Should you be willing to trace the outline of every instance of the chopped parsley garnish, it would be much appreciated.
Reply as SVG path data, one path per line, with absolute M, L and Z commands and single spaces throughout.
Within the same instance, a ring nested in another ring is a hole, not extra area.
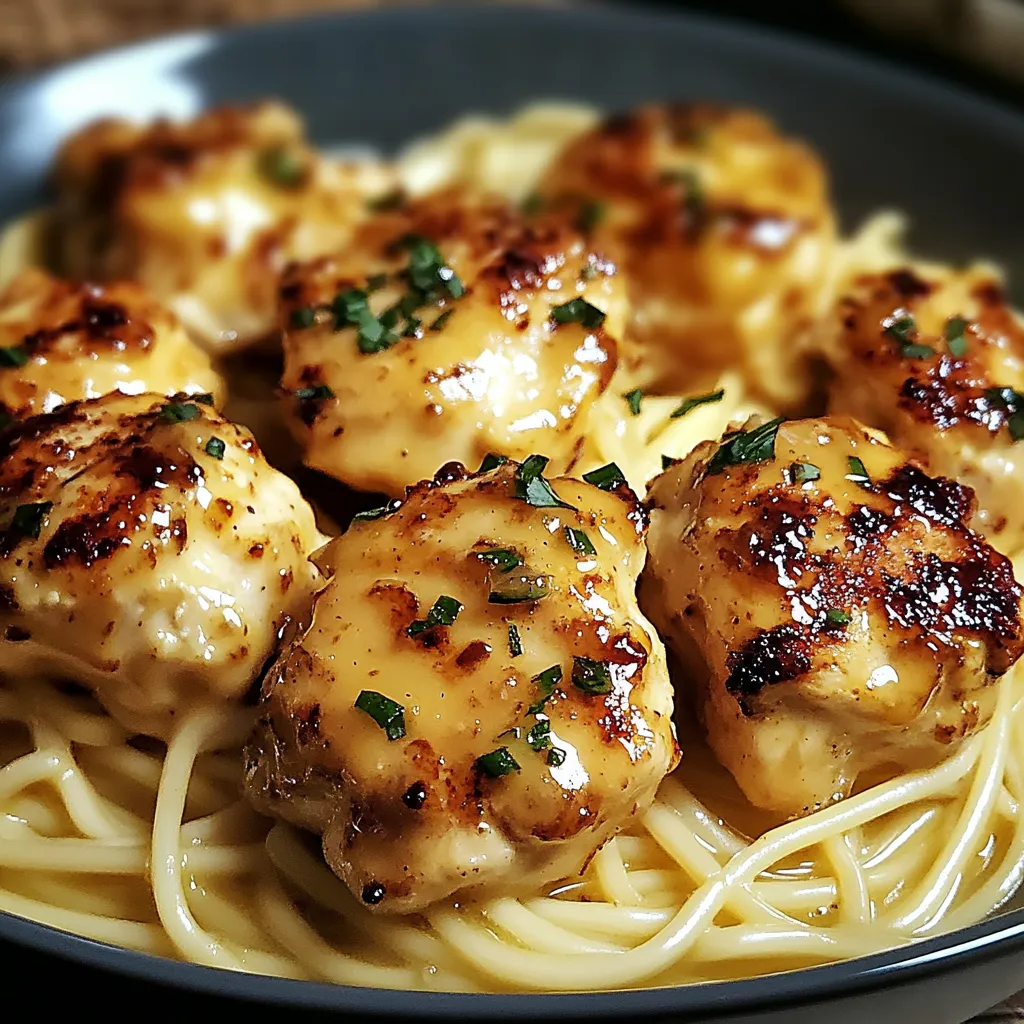
M 597 552 L 589 538 L 585 532 L 581 530 L 566 526 L 564 532 L 566 539 L 578 556 L 596 557 Z
M 586 200 L 581 208 L 577 220 L 577 227 L 583 234 L 590 234 L 604 216 L 606 211 L 605 204 L 592 200 Z
M 313 326 L 316 321 L 316 308 L 311 306 L 297 308 L 291 312 L 290 320 L 291 326 L 297 329 L 307 329 Z
M 885 332 L 893 337 L 900 342 L 901 346 L 910 343 L 911 336 L 916 330 L 916 324 L 912 316 L 904 316 L 896 319 L 885 328 Z
M 375 691 L 369 690 L 363 690 L 357 697 L 354 706 L 369 715 L 386 734 L 390 741 L 397 740 L 405 736 L 406 732 L 404 714 L 404 707 L 393 700 Z
M 639 415 L 641 408 L 641 404 L 643 397 L 643 389 L 637 388 L 623 395 L 623 396 L 633 416 Z
M 821 473 L 819 467 L 811 463 L 803 462 L 795 462 L 788 468 L 793 482 L 800 483 L 815 481 L 820 479 Z
M 551 728 L 551 722 L 547 718 L 536 722 L 534 726 L 528 732 L 526 738 L 528 744 L 533 750 L 538 752 L 548 748 L 551 744 L 550 736 Z
M 911 358 L 915 359 L 928 358 L 935 355 L 935 350 L 928 345 L 917 343 L 909 343 L 902 346 L 900 350 L 900 355 L 905 358 Z
M 949 353 L 958 359 L 967 355 L 968 345 L 965 334 L 967 326 L 967 321 L 959 317 L 951 317 L 945 324 L 944 334 Z
M 572 683 L 576 688 L 589 695 L 602 695 L 610 693 L 613 687 L 609 663 L 578 656 L 573 658 Z
M 516 497 L 535 507 L 558 507 L 572 509 L 573 507 L 559 498 L 542 474 L 549 461 L 546 457 L 539 455 L 531 455 L 517 468 L 514 479 Z
M 553 307 L 551 311 L 551 318 L 558 324 L 578 323 L 587 329 L 596 329 L 601 327 L 606 317 L 605 313 L 584 299 L 577 297 L 563 304 Z
M 204 405 L 213 406 L 213 397 L 212 393 L 199 393 L 191 396 L 194 401 Z
M 625 476 L 615 463 L 610 463 L 583 475 L 582 480 L 602 490 L 609 491 L 615 490 L 621 486 L 628 486 Z
M 371 293 L 385 287 L 388 282 L 388 275 L 385 273 L 377 273 L 379 274 L 370 275 L 367 279 L 366 291 Z
M 504 572 L 496 578 L 491 579 L 488 601 L 492 604 L 513 604 L 537 601 L 543 599 L 550 593 L 551 577 L 525 570 Z
M 12 347 L 0 347 L 0 367 L 7 368 L 14 368 L 23 366 L 28 362 L 29 354 L 25 348 L 18 346 Z
M 456 599 L 448 596 L 440 596 L 429 611 L 425 619 L 414 621 L 406 630 L 407 636 L 414 637 L 428 630 L 438 626 L 451 627 L 465 606 Z
M 53 507 L 53 502 L 45 501 L 36 503 L 20 505 L 16 509 L 12 518 L 9 529 L 20 536 L 37 539 L 40 534 L 43 521 Z
M 531 681 L 536 685 L 540 693 L 540 699 L 528 708 L 526 714 L 531 715 L 541 714 L 547 701 L 553 694 L 555 689 L 562 679 L 563 675 L 561 666 L 556 664 L 552 666 L 533 677 Z
M 831 608 L 825 612 L 825 620 L 828 625 L 841 626 L 846 626 L 850 624 L 852 620 L 852 615 L 843 609 Z
M 441 313 L 430 325 L 429 330 L 433 332 L 437 332 L 441 331 L 454 314 L 455 309 L 448 309 Z
M 331 388 L 324 384 L 320 384 L 314 386 L 299 388 L 293 392 L 295 398 L 302 402 L 320 400 L 325 400 L 335 397 Z
M 863 462 L 859 457 L 853 456 L 849 456 L 847 460 L 848 464 L 848 472 L 845 478 L 865 489 L 870 490 L 872 489 L 870 477 Z
M 721 401 L 724 396 L 724 389 L 720 389 L 701 395 L 687 398 L 681 403 L 677 409 L 672 412 L 671 419 L 679 418 L 685 415 L 695 408 L 708 404 L 713 404 Z
M 1004 387 L 987 389 L 984 394 L 986 399 L 991 405 L 1008 413 L 1007 426 L 1010 434 L 1014 442 L 1021 440 L 1024 436 L 1024 395 L 1011 388 Z
M 564 750 L 560 748 L 552 746 L 548 751 L 547 758 L 547 764 L 552 767 L 560 767 L 565 761 L 567 756 Z
M 402 501 L 395 499 L 385 505 L 356 513 L 352 518 L 352 522 L 378 520 L 398 510 L 401 507 Z
M 726 467 L 743 464 L 766 462 L 774 459 L 776 438 L 779 427 L 785 421 L 785 417 L 779 417 L 750 430 L 728 434 L 722 441 L 707 465 L 706 474 L 712 475 L 722 472 Z
M 360 289 L 348 289 L 337 294 L 332 305 L 335 318 L 335 329 L 339 330 L 347 326 L 355 326 L 357 330 L 357 345 L 363 354 L 373 354 L 383 351 L 397 343 L 399 339 L 390 329 L 395 324 L 385 322 L 384 318 L 375 316 L 369 308 L 367 292 Z
M 508 643 L 510 655 L 513 658 L 520 657 L 523 653 L 522 641 L 518 629 L 514 624 L 510 624 L 508 628 Z
M 484 458 L 477 472 L 480 473 L 489 472 L 507 463 L 509 459 L 505 456 L 493 453 L 489 453 Z
M 197 405 L 192 402 L 172 402 L 164 405 L 161 410 L 160 415 L 162 419 L 172 422 L 185 422 L 193 420 L 201 416 L 201 412 Z
M 301 184 L 305 174 L 304 162 L 301 155 L 288 147 L 284 146 L 277 146 L 265 150 L 260 154 L 258 162 L 259 169 L 263 176 L 275 184 L 291 188 Z
M 444 259 L 435 243 L 421 236 L 411 235 L 401 240 L 400 244 L 409 250 L 409 261 L 406 273 L 412 286 L 422 294 L 424 299 L 431 295 L 438 286 L 445 288 L 452 299 L 459 299 L 466 293 L 463 283 L 445 263 Z
M 523 560 L 518 553 L 510 549 L 492 549 L 475 553 L 478 559 L 492 566 L 499 572 L 508 572 L 524 564 Z
M 521 770 L 520 766 L 506 747 L 503 746 L 477 758 L 475 764 L 477 770 L 491 778 L 497 779 Z
M 217 437 L 211 437 L 207 442 L 205 446 L 205 452 L 215 459 L 222 460 L 226 449 L 225 441 Z

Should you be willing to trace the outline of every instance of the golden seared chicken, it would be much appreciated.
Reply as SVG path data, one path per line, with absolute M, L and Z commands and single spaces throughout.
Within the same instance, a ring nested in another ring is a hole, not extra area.
M 607 489 L 563 477 L 548 483 L 541 474 L 546 460 L 536 457 L 469 475 L 455 463 L 328 545 L 317 559 L 332 577 L 317 598 L 312 626 L 281 655 L 264 680 L 261 719 L 246 751 L 248 794 L 257 807 L 321 834 L 325 861 L 365 903 L 384 912 L 411 912 L 466 889 L 517 893 L 578 872 L 598 847 L 650 802 L 660 781 L 679 759 L 671 722 L 672 697 L 661 643 L 637 608 L 633 589 L 645 556 L 643 512 L 613 466 L 591 477 Z
M 223 390 L 221 379 L 212 367 L 208 356 L 190 339 L 175 316 L 152 301 L 140 287 L 127 281 L 103 285 L 62 281 L 34 268 L 20 273 L 0 295 L 0 416 L 17 418 L 48 412 L 72 401 L 96 398 L 115 390 L 126 394 L 157 393 L 210 393 L 218 400 Z
M 221 703 L 243 697 L 278 643 L 280 630 L 308 610 L 318 572 L 306 557 L 320 542 L 311 511 L 293 482 L 267 464 L 251 435 L 190 396 L 111 395 L 25 420 L 0 432 L 0 673 L 6 676 L 46 672 L 87 685 L 112 714 L 132 729 L 166 737 L 178 716 L 206 702 Z
M 753 803 L 786 815 L 798 815 L 848 795 L 859 775 L 874 769 L 906 769 L 936 763 L 989 719 L 995 700 L 994 678 L 1007 670 L 1022 652 L 1021 593 L 1008 560 L 965 525 L 972 512 L 972 492 L 952 480 L 930 477 L 896 448 L 852 419 L 840 418 L 765 423 L 702 445 L 652 483 L 648 564 L 641 585 L 641 604 L 682 659 L 684 680 L 702 713 L 711 747 Z
M 58 194 L 55 243 L 63 273 L 91 279 L 135 278 L 180 316 L 194 335 L 217 352 L 236 348 L 272 332 L 275 322 L 277 276 L 289 260 L 311 258 L 345 244 L 355 223 L 364 215 L 367 199 L 390 187 L 389 175 L 378 164 L 344 164 L 318 156 L 305 140 L 299 116 L 279 103 L 265 102 L 249 108 L 220 108 L 183 124 L 159 121 L 145 127 L 118 120 L 98 121 L 71 137 L 57 158 L 56 179 Z
M 625 297 L 615 268 L 564 217 L 554 216 L 528 223 L 502 199 L 468 199 L 449 191 L 385 212 L 366 224 L 343 255 L 292 268 L 282 283 L 285 366 L 283 386 L 295 431 L 304 446 L 306 463 L 356 487 L 396 495 L 449 460 L 476 465 L 489 450 L 520 459 L 537 449 L 551 457 L 553 471 L 566 471 L 579 455 L 593 402 L 606 388 L 616 365 L 616 342 L 626 318 Z
M 779 134 L 770 122 L 752 112 L 699 105 L 647 107 L 608 119 L 570 143 L 547 172 L 540 187 L 546 203 L 575 205 L 595 240 L 620 256 L 629 284 L 632 313 L 627 366 L 639 383 L 650 382 L 672 393 L 689 393 L 711 383 L 723 368 L 738 369 L 761 395 L 788 406 L 803 400 L 807 377 L 799 341 L 820 309 L 836 232 L 823 164 L 807 146 Z
M 1024 538 L 1024 449 L 1017 444 L 1024 436 L 1024 323 L 1009 307 L 998 279 L 981 267 L 965 271 L 903 268 L 856 280 L 838 303 L 824 351 L 835 373 L 830 399 L 830 411 L 850 414 L 875 427 L 885 430 L 896 444 L 926 459 L 931 472 L 952 477 L 972 487 L 979 502 L 973 525 L 1005 550 L 1018 548 Z

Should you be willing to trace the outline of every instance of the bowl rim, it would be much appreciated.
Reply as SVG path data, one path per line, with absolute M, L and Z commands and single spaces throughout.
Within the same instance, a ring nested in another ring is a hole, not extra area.
M 839 962 L 757 977 L 652 988 L 560 993 L 457 993 L 372 988 L 249 974 L 178 961 L 93 940 L 0 910 L 0 939 L 112 974 L 187 991 L 274 1006 L 341 1011 L 373 1016 L 481 1018 L 499 1016 L 509 1019 L 700 1013 L 709 1019 L 770 1005 L 776 1011 L 921 980 L 1024 950 L 1024 909 L 997 914 L 971 926 L 889 950 Z M 892 60 L 746 21 L 685 10 L 670 11 L 636 0 L 628 6 L 608 0 L 556 0 L 554 5 L 493 0 L 484 6 L 469 0 L 444 0 L 425 6 L 400 3 L 383 8 L 334 11 L 272 18 L 235 26 L 180 32 L 115 47 L 36 71 L 0 76 L 0 110 L 65 71 L 84 73 L 111 62 L 152 58 L 162 64 L 201 43 L 207 57 L 227 43 L 244 45 L 249 39 L 351 24 L 384 30 L 394 21 L 435 21 L 455 17 L 485 21 L 524 14 L 557 22 L 588 18 L 614 32 L 616 25 L 677 33 L 683 30 L 739 50 L 770 52 L 780 59 L 792 58 L 807 67 L 826 65 L 839 76 L 880 81 L 910 97 L 945 106 L 949 113 L 975 120 L 1024 144 L 1024 115 L 1004 101 L 949 82 L 929 72 L 900 66 Z

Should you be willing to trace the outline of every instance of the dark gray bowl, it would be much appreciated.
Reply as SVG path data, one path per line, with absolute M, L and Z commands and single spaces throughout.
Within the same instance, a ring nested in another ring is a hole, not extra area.
M 932 256 L 956 260 L 983 254 L 1004 264 L 1018 286 L 1024 275 L 1021 182 L 1024 177 L 1024 115 L 900 70 L 768 33 L 700 18 L 606 9 L 518 9 L 491 6 L 388 11 L 350 16 L 328 16 L 222 32 L 190 34 L 110 53 L 0 87 L 0 220 L 38 203 L 53 148 L 64 134 L 100 114 L 189 114 L 204 105 L 276 95 L 300 108 L 318 142 L 368 141 L 388 149 L 471 110 L 504 112 L 536 97 L 578 98 L 614 108 L 652 99 L 697 97 L 758 106 L 819 147 L 830 164 L 846 227 L 880 206 L 899 206 L 913 217 L 912 243 Z M 248 1018 L 326 1010 L 357 1017 L 492 1019 L 632 1018 L 794 1022 L 961 1021 L 1024 986 L 1024 911 L 1015 911 L 906 950 L 757 980 L 633 992 L 571 995 L 473 996 L 388 992 L 245 976 L 166 961 L 77 938 L 10 916 L 0 914 L 0 953 L 9 988 L 20 978 L 52 977 L 41 1005 L 102 1003 L 136 1015 L 231 1011 L 228 1000 L 249 999 Z

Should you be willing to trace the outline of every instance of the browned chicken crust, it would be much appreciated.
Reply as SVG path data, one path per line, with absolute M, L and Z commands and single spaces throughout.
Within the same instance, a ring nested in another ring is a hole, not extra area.
M 903 769 L 939 761 L 990 718 L 995 698 L 991 680 L 1007 670 L 1022 653 L 1021 592 L 1009 562 L 966 525 L 973 510 L 973 494 L 955 481 L 930 476 L 900 452 L 849 418 L 784 422 L 778 429 L 771 458 L 716 467 L 718 445 L 708 442 L 651 484 L 650 559 L 642 581 L 642 606 L 681 655 L 689 671 L 683 675 L 702 711 L 712 747 L 754 804 L 796 815 L 848 794 L 860 774 L 894 765 Z
M 564 507 L 536 507 L 516 496 L 518 466 L 512 464 L 470 475 L 455 463 L 413 489 L 393 512 L 372 522 L 358 522 L 317 557 L 331 578 L 317 599 L 313 623 L 283 654 L 264 680 L 261 721 L 247 748 L 247 792 L 257 807 L 321 834 L 326 862 L 365 903 L 383 912 L 412 912 L 467 889 L 516 894 L 579 871 L 598 847 L 652 800 L 660 781 L 679 759 L 671 721 L 671 693 L 662 646 L 636 605 L 633 588 L 644 557 L 642 511 L 626 486 L 613 493 L 563 477 L 550 483 Z M 367 690 L 404 708 L 401 730 L 392 736 L 389 721 L 358 707 Z M 457 612 L 438 618 L 439 603 L 454 602 Z M 521 563 L 507 568 L 510 554 Z

